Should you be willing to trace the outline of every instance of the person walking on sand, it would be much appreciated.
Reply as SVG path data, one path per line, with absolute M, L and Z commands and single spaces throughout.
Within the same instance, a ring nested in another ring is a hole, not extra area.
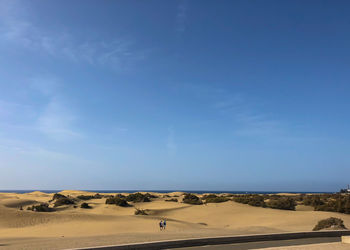
M 159 223 L 160 229 L 162 232 L 163 228 L 163 223 L 162 219 Z
M 166 227 L 166 219 L 164 219 L 163 222 L 163 228 L 165 231 Z

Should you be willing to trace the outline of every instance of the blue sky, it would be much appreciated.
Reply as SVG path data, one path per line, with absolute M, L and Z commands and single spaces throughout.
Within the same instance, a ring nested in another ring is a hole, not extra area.
M 175 189 L 301 191 L 336 191 L 350 182 L 350 111 L 350 2 L 344 1 L 158 1 L 0 1 L 0 189 Z

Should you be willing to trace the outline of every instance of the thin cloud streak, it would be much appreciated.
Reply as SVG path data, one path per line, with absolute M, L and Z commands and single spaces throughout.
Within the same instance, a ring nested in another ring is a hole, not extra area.
M 94 39 L 86 36 L 83 40 L 76 37 L 70 31 L 52 31 L 44 30 L 23 16 L 22 11 L 25 7 L 23 4 L 19 4 L 15 1 L 0 1 L 1 14 L 0 19 L 0 28 L 3 32 L 0 35 L 0 41 L 6 42 L 10 46 L 18 46 L 29 51 L 38 52 L 59 59 L 64 59 L 76 63 L 85 63 L 96 66 L 107 66 L 115 70 L 127 70 L 136 62 L 143 60 L 146 56 L 146 52 L 133 48 L 133 41 L 123 38 L 116 38 L 108 42 L 102 39 Z M 31 10 L 26 9 L 27 13 Z

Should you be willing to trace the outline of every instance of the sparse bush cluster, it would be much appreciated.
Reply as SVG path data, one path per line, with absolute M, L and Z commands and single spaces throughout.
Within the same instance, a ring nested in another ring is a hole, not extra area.
M 313 231 L 316 231 L 324 229 L 338 229 L 343 230 L 341 229 L 346 229 L 345 224 L 344 226 L 343 220 L 342 220 L 338 218 L 330 217 L 330 218 L 319 221 L 315 227 L 314 226 Z
M 236 202 L 237 202 L 250 205 L 252 206 L 261 207 L 266 207 L 266 203 L 264 202 L 264 198 L 262 195 L 254 194 L 251 194 L 247 195 L 234 195 L 232 199 Z
M 87 209 L 91 209 L 92 208 L 89 204 L 84 202 L 84 203 L 81 204 L 81 208 Z
M 114 204 L 118 206 L 124 207 L 128 207 L 131 206 L 127 201 L 125 198 L 125 196 L 123 197 L 121 197 L 117 195 L 115 197 L 111 197 L 106 199 L 106 204 Z
M 104 198 L 103 197 L 103 196 L 97 193 L 98 194 L 92 195 L 81 195 L 77 196 L 78 199 L 83 200 L 98 199 Z
M 126 196 L 126 200 L 132 202 L 148 202 L 152 201 L 149 199 L 156 197 L 148 193 L 144 194 L 137 192 L 139 193 L 128 194 L 130 195 Z
M 197 196 L 193 194 L 189 193 L 185 193 L 184 195 L 183 202 L 188 204 L 195 205 L 199 205 L 203 204 L 202 200 Z
M 294 199 L 290 197 L 281 197 L 279 198 L 273 198 L 266 202 L 266 206 L 270 208 L 276 209 L 289 210 L 295 210 L 296 203 Z
M 51 212 L 56 211 L 52 208 L 48 206 L 50 205 L 46 203 L 43 203 L 39 205 L 34 205 L 32 206 L 27 208 L 27 210 L 29 210 L 37 212 Z
M 237 195 L 233 196 L 233 200 L 240 203 L 247 204 L 252 206 L 261 207 L 268 207 L 274 209 L 291 210 L 295 210 L 296 203 L 294 199 L 292 197 L 288 197 L 277 195 L 270 195 L 272 196 L 266 195 L 251 194 L 247 195 Z
M 210 194 L 208 195 L 204 195 L 202 198 L 202 200 L 205 200 L 205 203 L 218 203 L 225 202 L 229 200 L 229 198 L 222 196 L 218 196 L 214 194 Z
M 167 199 L 164 201 L 169 202 L 178 202 L 178 199 L 174 198 L 170 198 L 172 199 Z
M 305 195 L 303 198 L 302 204 L 314 207 L 315 212 L 316 211 L 326 211 L 337 212 L 341 213 L 350 214 L 350 195 L 346 194 L 321 194 L 317 195 Z
M 68 205 L 75 204 L 74 200 L 61 194 L 57 193 L 55 194 L 54 195 L 52 200 L 54 201 L 54 207 L 56 207 L 64 205 Z

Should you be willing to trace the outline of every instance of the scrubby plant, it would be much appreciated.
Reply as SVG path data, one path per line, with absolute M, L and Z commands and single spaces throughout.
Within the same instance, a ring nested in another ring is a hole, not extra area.
M 94 196 L 90 195 L 81 195 L 77 196 L 78 199 L 83 200 L 89 200 L 94 198 Z
M 64 198 L 60 198 L 56 199 L 54 203 L 54 207 L 56 207 L 64 205 L 68 205 L 75 204 L 74 200 L 70 198 L 66 197 Z
M 252 206 L 261 207 L 266 207 L 266 204 L 264 200 L 264 196 L 256 194 L 249 194 L 247 195 L 234 195 L 232 199 L 236 202 L 237 202 L 250 205 Z
M 329 211 L 343 213 L 350 214 L 350 195 L 346 194 L 322 194 L 318 195 L 308 195 L 303 198 L 303 204 L 305 205 L 313 206 L 315 211 Z
M 209 197 L 209 199 L 211 198 L 215 198 L 219 197 L 215 194 L 205 194 L 207 195 L 203 195 L 202 198 L 204 200 L 208 199 Z
M 229 200 L 229 198 L 222 196 L 218 196 L 214 194 L 208 194 L 210 195 L 205 195 L 201 198 L 206 201 L 204 202 L 207 203 L 218 203 L 225 202 Z
M 54 207 L 57 207 L 62 205 L 66 205 L 75 204 L 74 200 L 71 198 L 66 196 L 59 193 L 55 193 L 53 196 L 52 200 L 50 201 L 54 201 Z
M 116 197 L 108 198 L 106 200 L 106 204 L 114 204 L 118 206 L 125 207 L 129 207 L 130 205 L 126 200 L 125 198 L 119 198 L 118 196 L 114 196 Z
M 146 210 L 142 210 L 142 209 L 135 208 L 135 210 L 134 214 L 137 215 L 148 215 L 146 212 Z
M 59 193 L 55 193 L 53 196 L 52 200 L 54 200 L 62 198 L 68 198 L 66 196 Z
M 275 198 L 271 199 L 266 203 L 267 207 L 275 209 L 290 210 L 295 210 L 296 203 L 294 199 L 289 197 L 277 197 L 279 198 Z
M 129 194 L 126 198 L 127 201 L 136 202 L 149 202 L 151 201 L 148 195 L 137 192 L 138 193 Z
M 89 204 L 84 202 L 84 203 L 81 204 L 81 208 L 88 209 L 92 208 Z
M 98 199 L 104 198 L 103 197 L 103 196 L 97 193 L 98 194 L 92 195 L 81 195 L 77 196 L 78 199 L 83 200 Z
M 120 198 L 125 199 L 126 197 L 126 196 L 122 194 L 117 194 L 114 196 Z
M 155 198 L 153 199 L 158 198 L 158 196 L 153 194 L 147 193 L 144 195 L 150 199 L 153 198 Z
M 188 204 L 195 205 L 199 205 L 203 204 L 203 203 L 199 197 L 193 194 L 189 193 L 185 193 L 183 200 L 183 202 Z
M 170 198 L 172 199 L 167 199 L 164 201 L 169 202 L 178 202 L 178 199 L 174 198 Z
M 347 229 L 344 224 L 342 219 L 331 217 L 326 219 L 325 219 L 318 222 L 317 224 L 313 229 L 313 231 L 316 231 L 324 229 L 338 229 L 342 230 L 343 229 Z
M 39 205 L 33 205 L 30 210 L 37 212 L 53 212 L 54 210 L 53 208 L 49 207 L 50 206 L 46 203 L 43 203 Z

